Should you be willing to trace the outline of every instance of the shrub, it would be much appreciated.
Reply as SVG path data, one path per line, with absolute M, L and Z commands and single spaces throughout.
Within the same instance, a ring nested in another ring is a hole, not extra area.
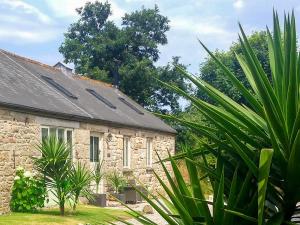
M 14 179 L 14 183 L 12 191 L 12 196 L 10 205 L 12 211 L 19 212 L 32 212 L 36 211 L 44 206 L 44 203 L 47 195 L 45 183 L 45 180 L 39 176 L 32 173 L 28 171 L 26 171 L 22 168 L 18 168 Z
M 90 184 L 93 179 L 93 175 L 90 170 L 86 168 L 87 167 L 79 162 L 77 164 L 72 166 L 72 168 L 70 172 L 70 178 L 69 176 L 71 187 L 71 194 L 72 192 L 74 202 L 73 203 L 73 210 L 75 210 L 79 200 L 79 198 L 81 195 L 89 199 L 93 198 L 92 197 L 92 193 L 90 188 Z
M 96 163 L 95 167 L 94 168 L 94 176 L 93 176 L 96 186 L 96 194 L 98 194 L 99 190 L 99 185 L 104 175 L 104 171 L 103 173 L 102 170 L 103 161 L 101 162 Z
M 113 172 L 107 175 L 107 181 L 109 184 L 114 190 L 114 192 L 118 194 L 122 192 L 125 185 L 126 185 L 126 181 L 125 178 L 115 171 L 113 171 Z

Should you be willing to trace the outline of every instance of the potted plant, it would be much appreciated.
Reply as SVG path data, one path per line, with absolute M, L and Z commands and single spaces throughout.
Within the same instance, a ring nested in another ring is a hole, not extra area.
M 111 187 L 112 187 L 114 192 L 112 194 L 114 197 L 121 201 L 125 203 L 125 194 L 123 193 L 124 189 L 125 185 L 126 187 L 126 182 L 125 178 L 115 171 L 114 171 L 107 176 L 107 181 Z
M 94 205 L 104 207 L 106 206 L 106 194 L 102 193 L 99 193 L 99 187 L 100 183 L 104 176 L 104 174 L 102 171 L 103 160 L 101 163 L 99 162 L 95 164 L 94 173 L 94 180 L 96 187 L 96 191 L 93 195 L 93 199 L 91 203 Z

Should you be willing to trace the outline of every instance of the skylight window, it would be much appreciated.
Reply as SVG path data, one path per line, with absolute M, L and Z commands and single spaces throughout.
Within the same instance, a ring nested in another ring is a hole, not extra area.
M 42 78 L 43 79 L 48 83 L 54 87 L 56 89 L 61 92 L 68 97 L 74 99 L 79 99 L 69 91 L 66 89 L 61 85 L 55 81 L 51 78 L 46 76 L 41 76 Z
M 116 106 L 115 106 L 109 101 L 98 93 L 92 89 L 86 89 L 86 91 L 87 91 L 99 100 L 101 101 L 108 106 L 113 109 L 116 109 Z
M 119 97 L 120 102 L 121 101 L 129 107 L 138 113 L 138 114 L 143 115 L 145 114 L 129 102 L 123 98 L 121 97 Z

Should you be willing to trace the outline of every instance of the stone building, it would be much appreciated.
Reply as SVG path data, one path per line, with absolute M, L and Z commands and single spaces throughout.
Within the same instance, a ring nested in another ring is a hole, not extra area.
M 174 153 L 175 143 L 175 131 L 155 116 L 148 112 L 117 89 L 108 84 L 86 78 L 78 75 L 70 74 L 70 70 L 63 70 L 28 59 L 5 51 L 0 49 L 0 213 L 5 213 L 9 211 L 10 196 L 16 168 L 20 166 L 33 171 L 32 156 L 38 156 L 35 145 L 39 143 L 43 137 L 54 135 L 64 140 L 72 145 L 72 157 L 74 161 L 80 160 L 92 168 L 96 162 L 103 160 L 103 170 L 107 172 L 115 170 L 129 179 L 135 177 L 151 189 L 155 189 L 158 185 L 153 173 L 153 169 L 165 180 L 164 174 L 159 165 L 154 163 L 157 159 L 155 151 L 163 158 L 167 156 L 167 152 Z M 107 185 L 104 180 L 99 189 L 106 193 Z

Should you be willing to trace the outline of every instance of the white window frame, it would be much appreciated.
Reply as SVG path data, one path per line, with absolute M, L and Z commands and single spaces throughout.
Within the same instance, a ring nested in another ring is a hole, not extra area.
M 47 134 L 49 138 L 50 127 L 46 126 L 41 126 L 40 129 L 40 139 L 41 141 L 43 137 L 42 133 L 42 129 L 46 129 L 49 131 L 47 133 L 49 134 Z
M 74 151 L 73 149 L 74 141 L 74 129 L 62 127 L 56 126 L 41 126 L 40 129 L 40 139 L 41 141 L 43 137 L 42 134 L 42 129 L 45 128 L 43 129 L 48 129 L 48 138 L 50 135 L 50 128 L 55 128 L 56 130 L 56 137 L 58 137 L 58 129 L 63 129 L 64 131 L 64 140 L 66 143 L 67 139 L 67 131 L 71 131 L 72 133 L 72 144 L 71 153 L 72 161 L 74 158 L 74 153 L 73 155 Z
M 153 145 L 153 138 L 146 138 L 146 167 L 152 167 L 152 161 Z
M 103 154 L 104 149 L 103 142 L 103 134 L 93 133 L 90 134 L 90 138 L 93 137 L 98 137 L 98 146 L 99 162 L 101 163 L 103 160 L 104 152 Z M 90 162 L 91 163 L 99 163 L 95 161 L 91 161 L 91 160 L 89 156 Z M 89 149 L 89 155 L 90 153 L 90 147 Z
M 123 168 L 129 169 L 130 167 L 131 169 L 131 153 L 130 138 L 129 136 L 124 136 L 123 139 Z M 127 165 L 125 165 L 125 142 L 127 142 Z
M 94 132 L 90 132 L 89 138 L 90 137 L 98 137 L 99 139 L 98 147 L 99 147 L 99 163 L 103 163 L 104 161 L 104 134 L 102 133 Z M 99 186 L 99 193 L 103 193 L 104 189 L 104 179 L 101 179 Z M 89 155 L 89 160 L 90 166 L 91 171 L 93 171 L 95 167 L 95 166 L 98 162 L 94 162 L 90 161 L 90 157 Z M 92 183 L 92 187 L 93 191 L 96 191 L 96 185 L 94 181 Z M 90 145 L 89 147 L 89 153 L 90 155 Z M 101 167 L 102 171 L 104 170 L 103 166 L 102 168 Z M 90 140 L 89 141 L 90 143 Z

